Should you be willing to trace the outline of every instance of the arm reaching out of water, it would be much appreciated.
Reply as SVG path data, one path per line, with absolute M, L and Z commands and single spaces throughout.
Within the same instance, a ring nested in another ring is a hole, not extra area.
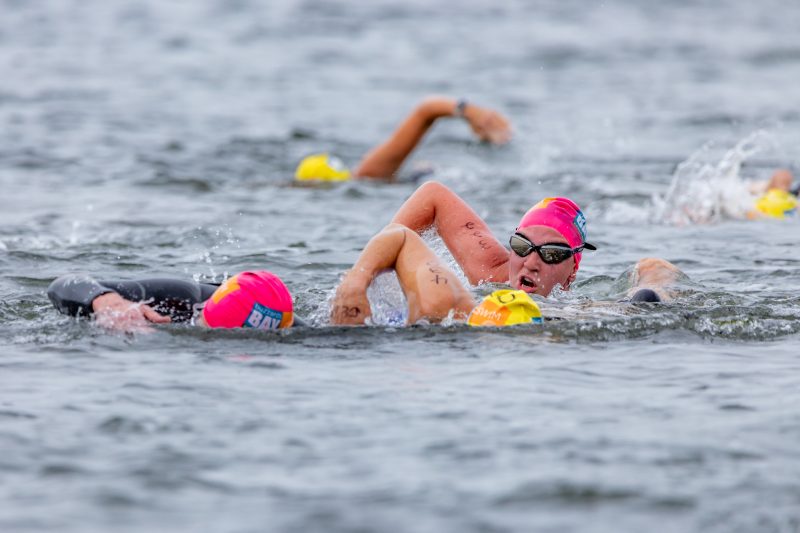
M 359 178 L 383 178 L 392 177 L 437 119 L 444 117 L 461 116 L 467 121 L 475 134 L 480 140 L 496 144 L 507 143 L 511 137 L 509 122 L 505 117 L 496 111 L 469 103 L 460 103 L 454 99 L 441 97 L 431 97 L 424 100 L 412 111 L 387 140 L 367 153 L 353 174 Z
M 405 226 L 419 233 L 431 227 L 435 228 L 462 269 L 471 283 L 476 284 L 482 281 L 504 282 L 508 280 L 508 268 L 509 252 L 492 234 L 487 225 L 475 211 L 457 195 L 443 184 L 432 181 L 421 185 L 398 211 L 392 221 Z
M 336 291 L 331 311 L 331 319 L 334 324 L 350 325 L 363 324 L 372 314 L 366 294 L 367 288 L 377 274 L 384 269 L 394 268 L 409 305 L 409 323 L 412 324 L 423 318 L 433 321 L 441 321 L 453 311 L 461 318 L 465 318 L 476 304 L 455 275 L 422 240 L 416 233 L 398 224 L 390 224 L 369 241 L 351 270 L 347 272 Z

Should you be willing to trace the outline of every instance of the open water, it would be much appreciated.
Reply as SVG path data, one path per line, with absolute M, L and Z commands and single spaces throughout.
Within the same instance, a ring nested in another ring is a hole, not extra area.
M 730 190 L 779 166 L 799 167 L 800 4 L 794 1 L 487 1 L 156 0 L 0 0 L 0 531 L 7 532 L 205 531 L 214 532 L 413 532 L 620 531 L 800 532 L 800 256 L 797 220 L 744 222 L 729 216 Z M 290 187 L 294 164 L 310 151 L 331 150 L 352 164 L 428 93 L 452 94 L 497 107 L 514 120 L 515 142 L 501 149 L 477 144 L 459 121 L 438 125 L 408 166 L 430 162 L 441 179 L 471 202 L 499 235 L 506 235 L 529 205 L 546 195 L 570 195 L 584 207 L 597 253 L 586 253 L 575 290 L 542 303 L 546 315 L 562 317 L 537 328 L 481 331 L 459 326 L 337 328 L 326 326 L 327 301 L 341 274 L 415 186 L 351 183 L 324 189 Z M 213 279 L 252 268 L 267 268 L 287 279 L 300 311 L 317 326 L 280 334 L 200 331 L 172 325 L 149 335 L 115 335 L 55 313 L 44 289 L 59 274 L 83 271 L 107 278 L 162 276 Z M 644 255 L 666 257 L 689 275 L 675 304 L 659 306 L 614 304 L 626 285 L 623 271 Z

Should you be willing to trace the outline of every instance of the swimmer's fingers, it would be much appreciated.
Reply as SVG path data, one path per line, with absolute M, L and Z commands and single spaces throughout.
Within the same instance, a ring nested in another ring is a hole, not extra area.
M 511 138 L 511 129 L 509 120 L 498 112 L 490 109 L 484 108 L 470 104 L 465 111 L 464 118 L 469 122 L 470 126 L 477 137 L 484 141 L 496 144 L 503 144 L 509 142 Z
M 147 321 L 157 324 L 163 324 L 171 322 L 171 317 L 164 315 L 160 314 L 154 310 L 148 305 L 141 305 L 142 314 Z
M 508 120 L 503 116 L 493 111 L 491 114 L 487 116 L 486 121 L 483 126 L 485 133 L 485 140 L 495 144 L 503 144 L 508 143 L 511 139 L 511 129 Z
M 95 322 L 98 326 L 115 331 L 126 332 L 137 332 L 150 330 L 149 323 L 144 317 L 139 310 L 130 308 L 125 310 L 107 309 L 95 313 Z

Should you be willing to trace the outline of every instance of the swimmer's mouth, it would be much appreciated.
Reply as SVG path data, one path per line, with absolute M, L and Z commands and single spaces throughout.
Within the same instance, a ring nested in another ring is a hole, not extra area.
M 519 279 L 519 284 L 522 290 L 526 292 L 533 292 L 536 288 L 536 283 L 530 278 L 526 276 L 521 276 Z M 527 291 L 526 289 L 531 289 Z

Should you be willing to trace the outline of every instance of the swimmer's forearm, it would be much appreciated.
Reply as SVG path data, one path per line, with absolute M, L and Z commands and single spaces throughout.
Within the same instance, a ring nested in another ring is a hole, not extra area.
M 424 100 L 411 112 L 386 141 L 368 152 L 354 172 L 355 177 L 370 178 L 389 178 L 393 176 L 405 160 L 419 143 L 428 130 L 438 118 L 449 116 L 455 116 L 457 103 L 456 99 L 440 97 L 431 97 Z
M 507 281 L 507 271 L 508 251 L 492 234 L 485 222 L 468 204 L 446 186 L 433 180 L 424 184 L 407 200 L 393 218 L 392 222 L 403 225 L 418 233 L 434 227 L 472 284 L 482 281 Z
M 367 289 L 374 278 L 382 270 L 394 267 L 399 253 L 405 240 L 405 233 L 408 229 L 400 226 L 390 225 L 370 240 L 354 265 L 345 275 L 337 288 L 331 307 L 331 319 L 334 324 L 348 325 L 363 324 L 371 315 L 370 305 L 367 296 Z
M 386 269 L 393 268 L 405 240 L 405 232 L 407 228 L 398 225 L 390 224 L 371 239 L 362 251 L 357 261 L 345 277 L 345 281 L 366 289 L 378 273 Z

